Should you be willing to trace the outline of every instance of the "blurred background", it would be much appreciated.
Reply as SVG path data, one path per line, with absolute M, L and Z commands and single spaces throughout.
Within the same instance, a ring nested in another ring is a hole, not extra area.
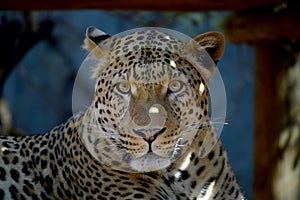
M 234 32 L 235 28 L 236 19 L 242 19 L 235 15 L 240 13 L 227 10 L 194 12 L 160 11 L 142 11 L 138 10 L 126 11 L 116 10 L 110 11 L 98 10 L 38 11 L 6 11 L 2 9 L 0 13 L 1 20 L 0 25 L 0 83 L 2 99 L 1 106 L 2 111 L 1 121 L 3 128 L 11 134 L 26 134 L 30 135 L 43 133 L 51 130 L 54 126 L 64 122 L 72 115 L 72 94 L 73 84 L 78 70 L 82 62 L 88 53 L 81 48 L 87 26 L 94 26 L 111 35 L 134 28 L 149 26 L 162 27 L 172 29 L 193 37 L 207 31 L 220 31 L 227 37 L 225 53 L 218 66 L 225 85 L 227 98 L 227 109 L 226 124 L 221 135 L 221 139 L 228 153 L 230 162 L 247 199 L 262 199 L 262 197 L 253 195 L 253 181 L 255 147 L 254 140 L 255 125 L 254 114 L 256 102 L 254 97 L 257 77 L 255 69 L 259 65 L 257 53 L 261 49 L 259 45 L 254 44 L 253 40 L 247 39 L 247 35 L 242 32 Z M 294 47 L 298 45 L 279 40 L 280 44 L 276 46 L 293 47 L 292 53 L 298 52 Z M 274 191 L 274 187 L 267 189 L 258 184 L 260 193 Z M 298 199 L 297 195 L 293 198 L 276 198 L 272 195 L 263 199 Z M 254 24 L 255 29 L 263 28 Z M 268 81 L 268 76 L 264 73 L 265 77 Z M 255 10 L 258 14 L 261 9 Z M 259 99 L 269 98 L 265 96 Z M 245 22 L 238 21 L 237 24 Z M 246 25 L 239 27 L 243 29 Z M 277 3 L 273 8 L 278 7 Z M 295 165 L 299 166 L 297 161 Z

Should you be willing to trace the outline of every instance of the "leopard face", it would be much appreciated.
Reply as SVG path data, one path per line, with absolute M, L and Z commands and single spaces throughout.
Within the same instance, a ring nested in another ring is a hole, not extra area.
M 153 171 L 168 167 L 184 153 L 193 142 L 199 130 L 208 120 L 208 91 L 206 82 L 213 70 L 214 62 L 206 52 L 204 48 L 195 47 L 195 44 L 186 43 L 164 32 L 152 29 L 131 33 L 122 37 L 109 38 L 95 28 L 91 28 L 87 33 L 86 45 L 88 49 L 92 50 L 92 56 L 96 61 L 95 71 L 96 83 L 94 100 L 85 116 L 83 130 L 79 132 L 89 152 L 99 161 L 115 169 L 130 172 L 146 172 Z M 195 53 L 203 55 L 192 58 Z M 106 39 L 100 41 L 101 37 Z

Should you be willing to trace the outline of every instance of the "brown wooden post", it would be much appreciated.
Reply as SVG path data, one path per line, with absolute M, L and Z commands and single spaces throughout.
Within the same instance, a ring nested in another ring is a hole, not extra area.
M 283 102 L 280 102 L 278 98 L 277 85 L 276 80 L 282 69 L 282 59 L 277 50 L 277 45 L 270 43 L 263 43 L 255 47 L 256 54 L 255 87 L 255 92 L 254 109 L 255 107 L 254 128 L 254 171 L 253 199 L 274 199 L 272 191 L 271 182 L 273 177 L 274 169 L 272 166 L 277 162 L 277 150 L 278 136 L 281 129 L 281 116 L 283 116 L 283 108 L 282 106 Z
M 255 90 L 255 100 L 254 104 L 255 110 L 255 117 L 254 121 L 255 131 L 254 136 L 255 140 L 254 149 L 254 170 L 253 199 L 261 200 L 262 199 L 295 200 L 299 199 L 299 163 L 297 163 L 298 149 L 297 143 L 299 139 L 299 130 L 300 124 L 298 119 L 300 115 L 300 98 L 298 97 L 300 90 L 299 84 L 300 76 L 299 64 L 294 60 L 296 53 L 286 51 L 286 47 L 275 41 L 273 42 L 260 42 L 255 45 L 256 57 Z M 297 76 L 299 72 L 297 81 L 293 76 Z
M 250 43 L 255 47 L 256 61 L 255 71 L 254 130 L 254 165 L 253 200 L 300 200 L 300 61 L 299 56 L 300 48 L 297 38 L 300 38 L 299 30 L 293 31 L 299 22 L 299 17 L 294 18 L 300 12 L 295 10 L 283 10 L 283 12 L 262 12 L 261 9 L 259 13 L 251 12 L 235 15 L 228 19 L 225 25 L 226 34 L 232 43 L 237 43 L 246 42 Z

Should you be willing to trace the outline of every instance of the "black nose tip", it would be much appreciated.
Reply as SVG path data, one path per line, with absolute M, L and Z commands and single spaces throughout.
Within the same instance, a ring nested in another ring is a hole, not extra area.
M 166 128 L 158 129 L 160 128 L 142 128 L 144 129 L 133 130 L 135 134 L 141 137 L 146 141 L 150 143 L 154 141 L 156 138 L 164 132 L 165 132 Z

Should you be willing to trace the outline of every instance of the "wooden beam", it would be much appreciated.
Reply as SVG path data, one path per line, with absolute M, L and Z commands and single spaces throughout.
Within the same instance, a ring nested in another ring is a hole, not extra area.
M 224 24 L 224 28 L 226 39 L 233 43 L 251 43 L 255 48 L 256 58 L 254 108 L 254 157 L 253 200 L 270 199 L 271 200 L 299 199 L 300 195 L 299 189 L 300 183 L 299 179 L 300 169 L 299 161 L 300 149 L 300 108 L 299 104 L 300 100 L 300 82 L 299 78 L 300 72 L 299 46 L 300 42 L 300 29 L 298 29 L 300 22 L 300 10 L 299 6 L 290 4 L 285 4 L 280 7 L 273 7 L 261 9 L 256 9 L 238 12 L 229 17 Z
M 253 195 L 253 199 L 257 200 L 262 199 L 267 199 L 274 200 L 274 195 L 272 185 L 273 178 L 275 169 L 274 165 L 278 163 L 279 156 L 277 146 L 279 138 L 279 134 L 282 130 L 282 120 L 285 115 L 284 108 L 284 103 L 279 98 L 278 82 L 276 83 L 279 74 L 280 74 L 284 71 L 285 67 L 282 66 L 284 58 L 281 55 L 282 52 L 280 48 L 276 43 L 270 42 L 262 42 L 258 45 L 255 45 L 256 55 L 255 92 L 255 97 L 254 104 L 255 112 L 254 123 L 255 127 L 254 132 L 254 174 Z
M 259 41 L 272 41 L 280 39 L 287 39 L 287 40 L 300 38 L 300 29 L 298 28 L 300 23 L 300 9 L 286 8 L 281 9 L 283 10 L 276 11 L 276 9 L 267 12 L 255 11 L 256 10 L 246 12 L 238 13 L 234 14 L 225 20 L 224 28 L 226 39 L 235 44 L 242 43 L 255 43 Z
M 149 10 L 172 11 L 195 11 L 218 10 L 240 10 L 247 9 L 259 6 L 264 6 L 278 4 L 284 2 L 284 0 L 267 0 L 263 1 L 255 0 L 225 0 L 221 1 L 217 0 L 162 0 L 158 1 L 150 0 L 2 0 L 0 3 L 0 10 L 20 10 L 24 11 L 41 10 L 60 10 L 83 9 L 93 9 L 116 10 Z
M 300 61 L 298 58 L 299 52 L 298 45 L 293 42 L 267 41 L 261 41 L 255 45 L 256 57 L 255 96 L 254 104 L 255 110 L 254 126 L 255 124 L 254 137 L 255 141 L 254 146 L 254 171 L 253 194 L 253 200 L 269 199 L 272 200 L 283 200 L 287 199 L 294 200 L 299 199 L 300 195 L 299 187 L 300 185 L 299 177 L 300 167 L 299 163 L 300 145 L 300 82 L 299 78 L 300 72 Z

